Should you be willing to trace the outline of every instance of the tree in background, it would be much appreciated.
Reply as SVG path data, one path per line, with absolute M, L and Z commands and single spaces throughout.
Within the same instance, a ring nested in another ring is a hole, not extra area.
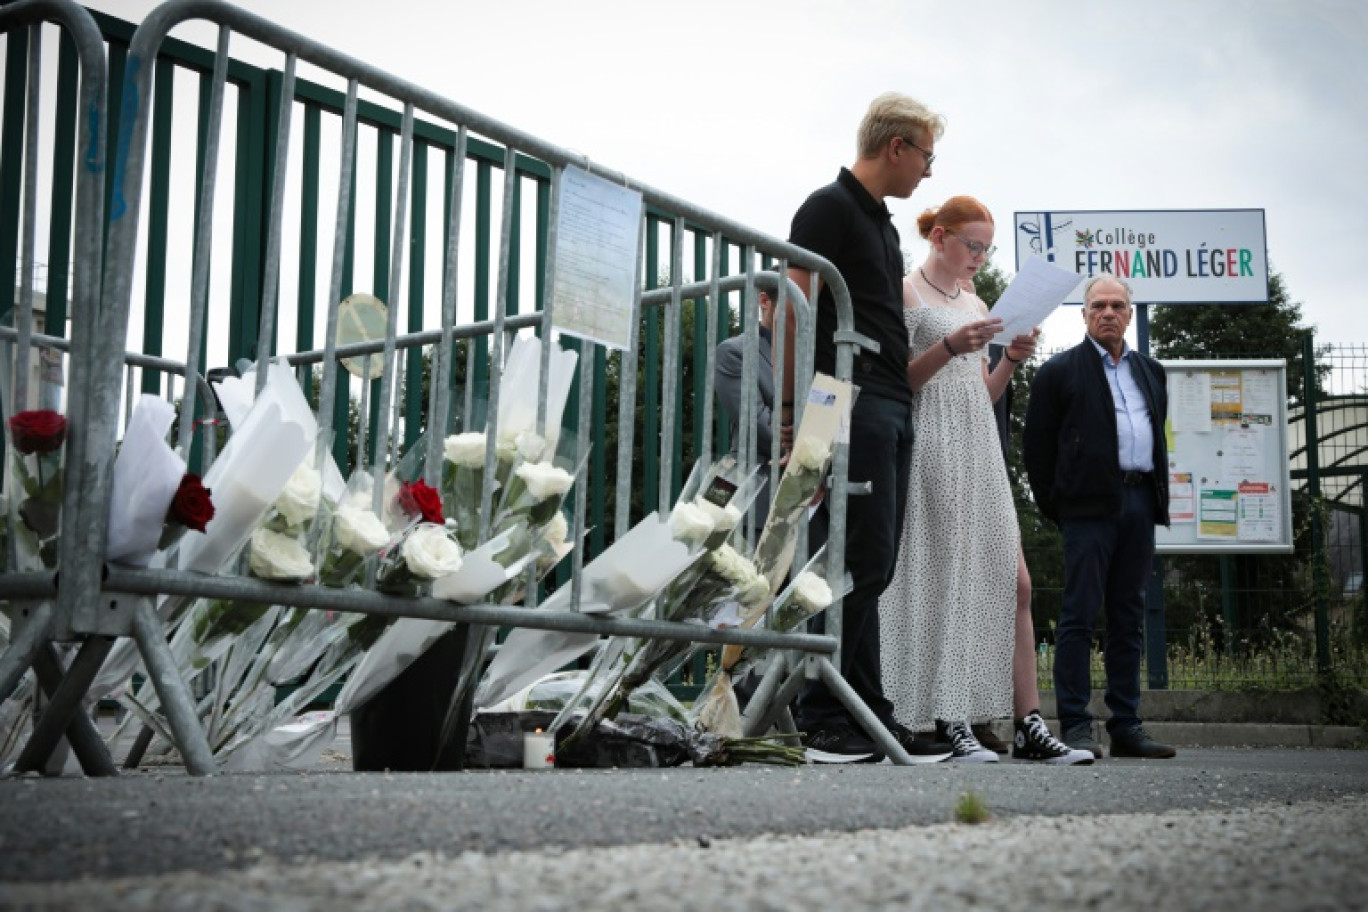
M 1256 648 L 1269 646 L 1290 634 L 1309 635 L 1313 589 L 1311 583 L 1309 521 L 1311 504 L 1294 490 L 1293 523 L 1296 551 L 1293 555 L 1236 555 L 1225 557 L 1177 555 L 1166 558 L 1170 568 L 1165 585 L 1166 610 L 1171 628 L 1214 632 L 1207 642 L 1223 652 L 1237 651 L 1247 644 Z M 1287 361 L 1287 397 L 1290 408 L 1303 405 L 1305 392 L 1304 339 L 1310 328 L 1303 324 L 1302 304 L 1291 299 L 1283 275 L 1270 271 L 1268 304 L 1234 305 L 1213 304 L 1156 306 L 1150 325 L 1153 354 L 1159 359 L 1182 360 L 1248 358 L 1273 358 Z M 1313 384 L 1321 389 L 1329 369 L 1323 362 L 1315 369 Z M 1222 561 L 1233 593 L 1222 587 Z M 1224 597 L 1234 596 L 1233 612 L 1226 609 Z M 1236 630 L 1226 630 L 1224 622 L 1231 614 Z M 1194 638 L 1194 649 L 1201 648 L 1203 637 Z

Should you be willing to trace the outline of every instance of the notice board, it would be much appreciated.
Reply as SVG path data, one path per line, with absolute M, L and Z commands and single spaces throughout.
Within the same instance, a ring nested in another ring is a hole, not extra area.
M 1291 553 L 1293 548 L 1286 405 L 1286 362 L 1281 360 L 1197 360 L 1162 362 L 1167 372 L 1168 398 L 1167 440 L 1171 527 L 1155 530 L 1158 553 Z

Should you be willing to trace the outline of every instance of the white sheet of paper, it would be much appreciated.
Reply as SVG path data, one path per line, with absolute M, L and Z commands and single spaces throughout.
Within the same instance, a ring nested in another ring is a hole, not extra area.
M 1211 429 L 1211 390 L 1209 373 L 1200 370 L 1188 371 L 1174 370 L 1169 373 L 1170 404 L 1170 416 L 1174 431 L 1181 433 L 1209 433 Z
M 991 310 L 990 316 L 1003 319 L 1003 329 L 996 338 L 1004 344 L 1017 336 L 1027 334 L 1042 323 L 1068 296 L 1083 278 L 1079 274 L 1055 266 L 1039 256 L 1033 256 L 1026 263 L 1023 269 L 1017 274 Z
M 1266 429 L 1259 426 L 1228 428 L 1225 433 L 1221 451 L 1221 470 L 1223 478 L 1233 483 L 1262 478 L 1267 476 L 1267 471 L 1264 467 L 1263 451 Z
M 1237 536 L 1240 541 L 1278 541 L 1282 525 L 1280 500 L 1273 485 L 1267 482 L 1248 482 L 1239 484 L 1238 491 Z
M 1271 370 L 1245 370 L 1243 378 L 1243 414 L 1246 421 L 1253 421 L 1266 417 L 1271 421 L 1272 416 L 1277 414 L 1277 398 L 1281 393 L 1278 382 L 1279 376 L 1278 372 Z
M 553 281 L 554 323 L 556 330 L 621 350 L 629 349 L 634 318 L 637 256 L 643 205 L 642 194 L 574 167 L 567 167 L 562 174 L 556 232 L 556 267 Z

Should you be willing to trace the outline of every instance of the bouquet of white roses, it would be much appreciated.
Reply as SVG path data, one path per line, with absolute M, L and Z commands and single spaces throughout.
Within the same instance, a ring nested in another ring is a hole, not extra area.
M 768 608 L 742 613 L 738 626 L 742 628 L 762 628 L 780 632 L 794 631 L 850 591 L 853 581 L 849 573 L 845 574 L 839 585 L 833 588 L 827 581 L 827 554 L 824 546 L 808 564 L 776 598 Z M 735 736 L 741 735 L 740 713 L 732 686 L 733 678 L 752 665 L 767 651 L 747 646 L 728 645 L 722 649 L 719 664 L 711 679 L 705 684 L 701 698 L 695 703 L 691 716 L 699 728 Z
M 677 540 L 705 550 L 701 559 L 668 584 L 652 604 L 652 616 L 660 620 L 705 623 L 729 605 L 739 604 L 747 610 L 763 610 L 770 597 L 769 586 L 752 563 L 727 541 L 763 485 L 763 478 L 755 472 L 740 485 L 719 484 L 720 471 L 707 478 L 701 494 L 692 479 L 683 491 L 693 499 L 682 499 L 673 510 L 669 524 Z M 614 717 L 634 690 L 668 662 L 693 650 L 693 643 L 660 639 L 639 641 L 626 639 L 601 651 L 588 683 L 605 674 L 613 680 L 591 703 L 567 741 L 571 743 L 591 731 L 601 719 Z M 553 729 L 567 723 L 581 705 L 572 702 L 554 721 Z M 732 494 L 724 500 L 723 490 Z

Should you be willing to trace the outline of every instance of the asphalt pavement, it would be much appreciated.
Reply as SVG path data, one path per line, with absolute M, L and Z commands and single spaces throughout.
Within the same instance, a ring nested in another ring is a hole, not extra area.
M 1007 760 L 996 764 L 868 765 L 600 770 L 496 771 L 418 774 L 350 773 L 342 753 L 331 752 L 323 769 L 304 773 L 229 774 L 197 779 L 172 766 L 135 771 L 107 779 L 29 777 L 0 781 L 0 906 L 4 905 L 4 884 L 192 873 L 213 874 L 265 864 L 289 866 L 318 861 L 397 861 L 421 852 L 449 856 L 673 843 L 704 845 L 723 839 L 861 832 L 931 826 L 947 822 L 960 795 L 971 791 L 983 798 L 994 820 L 1157 814 L 1178 811 L 1219 812 L 1368 798 L 1368 752 L 1347 750 L 1185 749 L 1172 761 L 1104 760 L 1088 767 L 1048 767 Z

